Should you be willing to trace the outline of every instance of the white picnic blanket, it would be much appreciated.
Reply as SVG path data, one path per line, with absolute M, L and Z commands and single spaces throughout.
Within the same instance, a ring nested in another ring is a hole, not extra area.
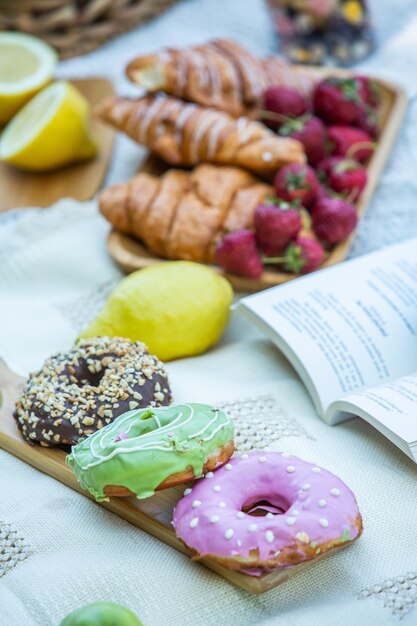
M 368 425 L 356 419 L 332 429 L 318 419 L 305 389 L 290 366 L 269 341 L 243 321 L 234 317 L 220 345 L 201 357 L 173 362 L 167 365 L 176 401 L 228 402 L 243 426 L 239 445 L 284 449 L 324 466 L 341 476 L 356 493 L 364 518 L 365 531 L 359 542 L 260 597 L 248 594 L 64 486 L 0 450 L 0 624 L 22 626 L 56 626 L 66 613 L 78 606 L 103 598 L 127 605 L 139 615 L 145 626 L 197 626 L 267 624 L 302 626 L 393 624 L 417 623 L 417 466 Z M 82 327 L 92 318 L 121 276 L 106 252 L 107 223 L 98 215 L 95 203 L 61 202 L 50 210 L 15 211 L 0 216 L 0 355 L 22 375 L 39 366 L 48 353 L 69 346 Z M 104 74 L 115 78 L 120 89 L 127 85 L 121 77 L 121 67 L 134 50 L 148 50 L 163 44 L 184 44 L 218 36 L 232 36 L 263 54 L 274 50 L 274 36 L 261 0 L 187 0 L 148 27 L 125 36 L 90 55 L 61 64 L 60 73 L 67 76 Z M 360 254 L 417 233 L 414 126 L 417 121 L 417 108 L 413 101 L 399 141 L 358 235 L 353 254 Z M 401 5 L 374 0 L 381 49 L 362 67 L 402 83 L 412 98 L 417 94 L 417 8 L 414 0 L 402 0 Z M 125 179 L 134 172 L 142 153 L 125 139 L 118 142 L 109 181 Z

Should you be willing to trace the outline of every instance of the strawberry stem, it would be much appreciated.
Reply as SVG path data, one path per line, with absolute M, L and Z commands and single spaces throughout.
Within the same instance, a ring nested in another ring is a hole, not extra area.
M 370 150 L 375 150 L 378 144 L 375 142 L 362 141 L 364 142 L 358 142 L 354 144 L 352 144 L 346 152 L 345 157 L 345 158 L 350 159 L 348 158 L 353 158 L 355 153 L 359 150 L 365 148 L 372 149 Z
M 286 259 L 285 257 L 262 257 L 262 260 L 263 264 L 276 264 L 283 263 L 287 260 Z
M 255 113 L 257 114 L 256 115 L 257 119 L 266 119 L 282 123 L 286 123 L 291 121 L 295 118 L 293 118 L 267 110 L 260 110 Z

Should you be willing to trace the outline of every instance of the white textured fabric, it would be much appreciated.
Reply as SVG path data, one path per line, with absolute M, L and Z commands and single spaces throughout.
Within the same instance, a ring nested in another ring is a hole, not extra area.
M 251 596 L 66 487 L 0 450 L 0 519 L 11 528 L 27 551 L 0 579 L 0 623 L 14 626 L 56 626 L 64 615 L 77 606 L 104 598 L 130 606 L 148 626 L 197 626 L 267 624 L 299 626 L 395 624 L 400 616 L 406 626 L 417 623 L 416 465 L 369 426 L 357 419 L 331 429 L 318 419 L 308 395 L 290 366 L 271 343 L 241 319 L 234 319 L 220 345 L 205 355 L 168 364 L 171 383 L 177 401 L 233 402 L 237 419 L 247 420 L 239 439 L 241 447 L 256 442 L 257 433 L 250 422 L 255 408 L 271 416 L 271 449 L 284 449 L 321 464 L 341 476 L 357 494 L 366 529 L 360 541 L 263 596 Z M 51 351 L 67 347 L 100 307 L 111 288 L 122 276 L 106 253 L 107 224 L 98 216 L 94 202 L 82 204 L 64 200 L 51 210 L 14 211 L 0 217 L 0 355 L 22 375 L 37 367 Z M 119 88 L 127 87 L 120 68 L 136 51 L 146 51 L 160 45 L 193 43 L 214 36 L 232 36 L 261 53 L 273 52 L 275 39 L 261 0 L 188 0 L 140 31 L 130 33 L 90 55 L 62 63 L 60 73 L 65 76 L 106 74 L 115 79 Z M 414 125 L 417 121 L 417 110 L 413 100 L 402 134 L 360 230 L 353 253 L 358 254 L 416 234 Z M 403 83 L 412 98 L 417 94 L 416 40 L 417 24 L 415 0 L 401 0 L 401 10 L 389 0 L 373 2 L 382 48 L 363 67 Z M 109 177 L 111 181 L 126 179 L 134 172 L 143 153 L 125 139 L 118 142 Z M 10 553 L 10 536 L 0 531 L 0 556 Z

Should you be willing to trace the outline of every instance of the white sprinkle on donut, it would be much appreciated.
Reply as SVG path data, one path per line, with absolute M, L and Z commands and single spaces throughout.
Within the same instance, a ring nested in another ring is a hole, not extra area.
M 330 491 L 330 494 L 337 497 L 338 496 L 340 495 L 340 490 L 336 488 L 332 488 Z
M 327 528 L 329 524 L 328 520 L 324 518 L 321 518 L 319 521 L 319 523 L 322 527 Z
M 221 508 L 226 508 L 226 506 L 225 502 L 221 501 L 218 506 Z
M 196 517 L 192 519 L 191 520 L 189 524 L 190 528 L 194 528 L 198 525 L 199 519 L 200 518 Z
M 262 464 L 267 462 L 267 458 L 265 456 L 261 456 L 261 458 L 260 456 L 258 460 L 260 464 L 261 462 Z
M 234 536 L 234 532 L 233 529 L 227 529 L 224 534 L 225 539 L 229 540 L 230 539 Z
M 278 550 L 274 553 L 274 557 L 278 557 L 279 556 L 281 551 L 279 550 Z
M 248 527 L 248 531 L 251 532 L 256 532 L 257 528 L 257 524 L 250 524 Z
M 217 492 L 217 493 L 221 491 L 221 486 L 219 485 L 214 485 L 213 487 L 213 491 Z
M 237 542 L 236 542 L 238 547 L 241 547 L 242 546 L 242 542 L 241 540 L 237 540 Z
M 319 467 L 315 466 L 312 468 L 312 472 L 316 473 L 320 473 L 321 471 Z
M 296 468 L 292 465 L 288 465 L 286 469 L 287 473 L 294 473 Z
M 265 517 L 267 518 L 265 519 L 273 519 L 274 517 L 273 513 L 269 512 L 268 512 Z
M 291 526 L 295 524 L 296 520 L 296 518 L 294 517 L 288 517 L 286 520 L 287 525 Z
M 224 466 L 225 468 L 225 469 L 229 471 L 233 469 L 233 468 L 232 464 L 228 463 Z
M 219 522 L 220 518 L 220 517 L 216 515 L 212 515 L 209 519 L 210 523 L 215 524 Z
M 246 453 L 245 453 L 241 455 L 241 458 L 244 459 L 248 459 L 249 457 L 250 456 Z
M 212 472 L 208 472 L 204 477 L 208 479 L 212 478 L 214 475 L 214 473 Z
M 298 516 L 299 515 L 299 511 L 296 509 L 292 509 L 292 512 L 294 516 Z
M 308 483 L 306 483 L 302 486 L 302 490 L 304 491 L 308 491 L 311 487 L 312 486 Z
M 291 456 L 288 452 L 284 452 L 280 455 L 284 458 L 289 458 Z
M 267 530 L 264 536 L 267 543 L 272 543 L 274 540 L 274 535 L 272 531 L 271 530 Z
M 327 501 L 324 499 L 320 499 L 318 502 L 318 506 L 321 508 L 323 508 L 327 505 Z
M 246 516 L 245 515 L 242 511 L 238 511 L 236 514 L 236 516 L 238 519 L 242 519 Z
M 300 541 L 307 544 L 309 543 L 309 536 L 303 531 L 296 533 L 296 538 Z
M 192 489 L 191 488 L 187 488 L 187 490 L 186 488 L 183 495 L 185 496 L 189 495 L 192 491 Z
M 202 503 L 200 500 L 194 500 L 192 504 L 192 507 L 195 508 L 199 507 Z

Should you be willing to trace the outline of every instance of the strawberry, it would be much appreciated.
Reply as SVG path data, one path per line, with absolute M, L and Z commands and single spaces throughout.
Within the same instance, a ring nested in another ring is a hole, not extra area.
M 304 114 L 309 109 L 309 105 L 306 99 L 296 90 L 282 86 L 270 86 L 265 91 L 263 97 L 264 108 L 268 111 L 281 116 L 292 118 L 298 117 Z M 267 120 L 267 125 L 276 128 L 280 123 L 279 121 L 275 122 L 274 121 L 268 122 Z
M 322 245 L 316 240 L 306 237 L 298 237 L 289 245 L 284 254 L 284 266 L 287 271 L 304 274 L 314 271 L 320 266 L 324 259 L 325 254 Z
M 306 114 L 301 117 L 289 121 L 280 126 L 278 133 L 279 135 L 294 138 L 302 143 L 309 163 L 314 166 L 325 157 L 326 147 L 326 127 L 320 119 L 310 114 Z
M 338 156 L 325 158 L 318 166 L 317 171 L 320 179 L 327 183 L 328 187 L 337 193 L 342 195 L 352 201 L 357 200 L 367 183 L 367 171 L 358 161 Z
M 358 125 L 362 115 L 367 106 L 364 98 L 362 85 L 355 77 L 349 78 L 343 78 L 331 77 L 320 82 L 316 85 L 313 95 L 314 112 L 325 122 L 329 124 Z
M 380 88 L 378 84 L 374 79 L 364 76 L 358 75 L 356 78 L 360 85 L 360 89 L 362 97 L 365 103 L 370 107 L 375 108 L 379 106 L 381 102 L 381 92 Z
M 268 256 L 275 256 L 281 253 L 287 246 L 291 240 L 297 236 L 302 227 L 302 221 L 298 210 L 288 203 L 278 200 L 273 204 L 271 203 L 258 205 L 255 211 L 254 220 L 256 239 L 261 250 Z
M 379 123 L 379 117 L 378 113 L 374 110 L 368 108 L 366 111 L 362 112 L 359 119 L 358 126 L 365 132 L 373 138 L 378 137 Z
M 348 237 L 356 226 L 358 220 L 356 208 L 351 204 L 339 198 L 322 198 L 315 204 L 312 214 L 312 222 L 314 231 L 319 238 L 323 241 L 330 244 L 334 244 Z
M 317 195 L 319 187 L 319 182 L 313 169 L 307 165 L 292 163 L 281 168 L 276 175 L 274 181 L 274 187 L 277 197 L 288 202 L 299 201 L 304 207 L 309 208 L 314 201 Z
M 354 127 L 339 125 L 335 125 L 328 128 L 328 143 L 330 147 L 331 154 L 339 156 L 349 156 L 353 157 L 358 161 L 363 163 L 369 159 L 373 151 L 373 142 L 372 137 L 362 130 Z
M 251 230 L 242 229 L 233 232 L 227 233 L 217 245 L 216 250 L 216 259 L 219 265 L 223 267 L 228 272 L 256 279 L 262 274 L 263 268 L 261 258 L 257 249 L 255 235 Z

